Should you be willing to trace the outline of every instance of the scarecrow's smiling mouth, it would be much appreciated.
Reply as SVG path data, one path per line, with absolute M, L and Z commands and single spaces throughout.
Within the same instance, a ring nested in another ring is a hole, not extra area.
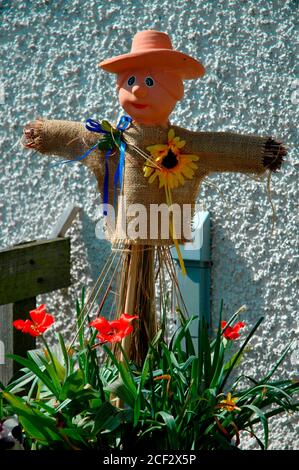
M 147 105 L 145 104 L 131 103 L 135 108 L 139 109 L 143 109 L 147 107 Z

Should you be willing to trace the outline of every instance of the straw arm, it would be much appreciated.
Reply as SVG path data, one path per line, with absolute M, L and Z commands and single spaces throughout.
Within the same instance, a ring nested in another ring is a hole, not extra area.
M 25 148 L 35 150 L 42 154 L 50 156 L 58 156 L 68 160 L 74 160 L 82 155 L 100 140 L 100 134 L 89 131 L 86 129 L 83 123 L 63 120 L 55 120 L 39 119 L 29 123 L 24 127 L 22 140 L 22 144 Z M 100 161 L 100 155 L 99 150 L 95 149 L 92 153 L 83 159 L 82 163 L 88 167 L 96 176 L 98 180 L 100 177 L 101 168 Z
M 199 155 L 200 159 L 199 164 L 207 173 L 220 172 L 236 172 L 262 174 L 268 169 L 275 172 L 281 167 L 283 161 L 283 157 L 287 154 L 287 150 L 281 142 L 270 137 L 263 137 L 255 135 L 245 135 L 228 132 L 197 132 L 192 134 L 191 143 L 191 151 Z
M 263 163 L 265 167 L 270 169 L 271 171 L 275 172 L 281 168 L 283 161 L 284 163 L 283 157 L 287 156 L 287 150 L 284 144 L 280 141 L 278 141 L 269 137 L 265 145 L 265 150 L 263 158 Z

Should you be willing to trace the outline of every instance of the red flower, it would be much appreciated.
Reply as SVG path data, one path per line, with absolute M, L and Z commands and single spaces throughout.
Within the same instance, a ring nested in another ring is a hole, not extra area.
M 245 327 L 245 323 L 241 322 L 237 322 L 232 328 L 232 326 L 228 326 L 223 333 L 223 335 L 226 339 L 230 340 L 234 340 L 238 338 L 239 338 L 239 330 L 244 327 Z M 222 329 L 224 329 L 226 327 L 227 323 L 226 321 L 222 321 L 221 324 Z
M 129 315 L 124 312 L 118 320 L 108 321 L 105 317 L 99 316 L 89 324 L 97 329 L 100 333 L 96 336 L 103 343 L 107 342 L 114 343 L 120 342 L 124 337 L 128 335 L 133 331 L 133 326 L 131 325 L 131 321 L 139 317 L 135 315 Z
M 17 329 L 22 331 L 23 333 L 27 333 L 35 337 L 42 335 L 54 322 L 54 317 L 46 312 L 46 307 L 44 303 L 35 309 L 29 312 L 31 319 L 24 320 L 20 319 L 13 322 L 13 326 Z

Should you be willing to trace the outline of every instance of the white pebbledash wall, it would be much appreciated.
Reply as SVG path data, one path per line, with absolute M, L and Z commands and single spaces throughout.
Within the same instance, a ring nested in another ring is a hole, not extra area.
M 250 328 L 261 315 L 266 318 L 247 355 L 245 367 L 248 374 L 258 378 L 274 362 L 287 343 L 298 335 L 298 322 L 296 310 L 296 249 L 298 245 L 295 204 L 298 197 L 295 159 L 298 143 L 296 129 L 298 121 L 299 83 L 294 50 L 297 1 L 238 0 L 202 1 L 149 0 L 145 1 L 49 0 L 5 0 L 0 2 L 0 84 L 0 134 L 1 156 L 0 191 L 0 247 L 47 236 L 67 202 L 74 201 L 83 208 L 82 214 L 69 231 L 72 241 L 72 287 L 38 298 L 38 303 L 45 302 L 57 319 L 57 329 L 69 335 L 74 325 L 74 304 L 82 286 L 91 287 L 110 252 L 110 245 L 95 238 L 95 227 L 99 200 L 95 180 L 86 169 L 76 164 L 50 168 L 48 158 L 22 150 L 18 142 L 25 123 L 39 116 L 83 121 L 89 117 L 115 121 L 120 111 L 115 90 L 115 78 L 98 69 L 96 64 L 105 58 L 129 51 L 132 37 L 138 30 L 155 29 L 171 34 L 174 47 L 202 60 L 207 72 L 203 79 L 186 82 L 185 97 L 178 105 L 171 118 L 172 122 L 193 130 L 232 131 L 249 134 L 272 135 L 284 141 L 289 147 L 289 156 L 281 171 L 272 177 L 272 199 L 277 211 L 275 230 L 271 233 L 272 211 L 266 188 L 266 180 L 258 182 L 243 175 L 225 173 L 211 176 L 202 188 L 199 199 L 212 214 L 212 312 L 215 321 L 223 297 L 226 318 L 245 303 L 248 310 L 241 316 Z M 298 449 L 298 420 L 290 415 L 272 420 L 270 449 Z M 295 353 L 279 370 L 277 376 L 298 377 L 298 360 Z M 252 448 L 253 442 L 248 438 L 243 446 Z

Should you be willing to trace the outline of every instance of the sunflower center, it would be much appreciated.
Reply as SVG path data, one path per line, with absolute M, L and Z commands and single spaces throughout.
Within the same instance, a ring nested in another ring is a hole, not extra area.
M 168 153 L 163 159 L 161 163 L 164 168 L 168 169 L 172 169 L 178 164 L 178 160 L 176 155 L 173 153 L 171 149 L 168 152 Z

